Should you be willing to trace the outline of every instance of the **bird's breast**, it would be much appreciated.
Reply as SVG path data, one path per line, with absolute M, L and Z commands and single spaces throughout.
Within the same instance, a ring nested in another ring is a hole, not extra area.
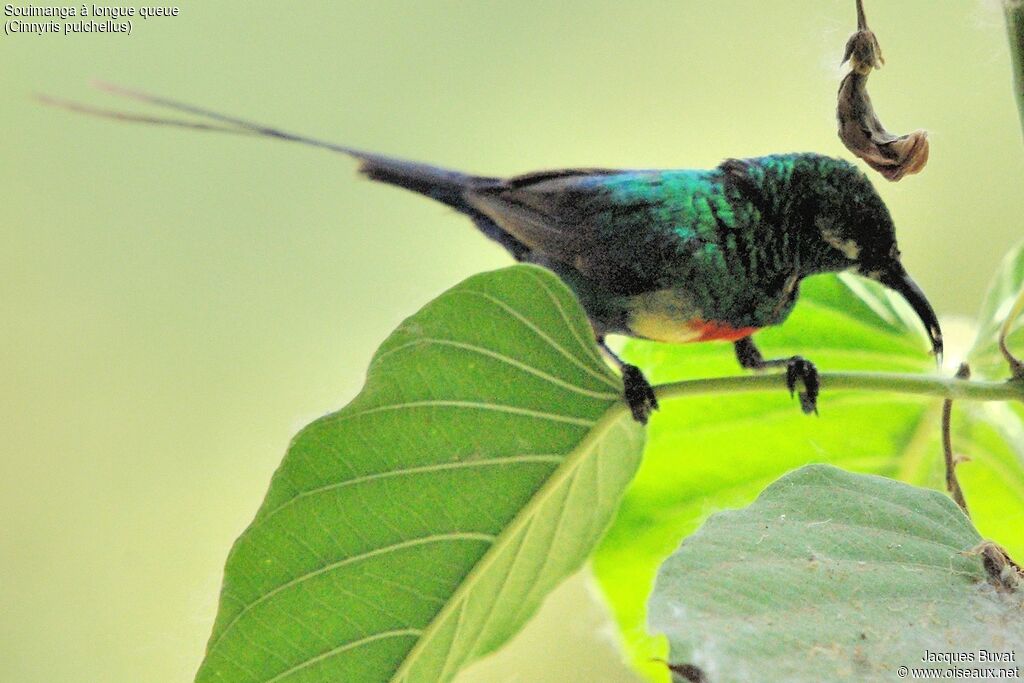
M 677 290 L 662 290 L 631 298 L 626 321 L 629 332 L 636 336 L 655 341 L 674 343 L 682 343 L 712 341 L 735 341 L 750 335 L 760 328 L 749 326 L 737 326 L 725 321 L 707 318 L 687 295 Z

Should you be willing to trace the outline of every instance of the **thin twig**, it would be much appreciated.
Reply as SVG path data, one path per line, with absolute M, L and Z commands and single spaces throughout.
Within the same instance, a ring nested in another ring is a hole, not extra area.
M 950 495 L 969 518 L 970 514 L 956 474 L 956 468 L 958 461 L 953 452 L 951 430 L 951 418 L 953 401 L 950 397 L 943 402 L 942 421 L 942 440 L 945 464 L 946 486 Z M 965 361 L 960 366 L 956 374 L 956 378 L 966 380 L 970 377 L 970 368 Z
M 1024 401 L 1024 384 L 1016 381 L 995 382 L 969 380 L 928 375 L 876 372 L 828 372 L 820 374 L 821 392 L 841 390 L 884 392 L 961 400 L 984 401 Z M 691 380 L 665 384 L 654 387 L 659 400 L 699 395 L 778 391 L 785 386 L 785 372 L 765 374 Z M 622 409 L 627 409 L 623 401 Z
M 868 29 L 865 13 L 863 6 L 863 0 L 856 0 L 857 20 L 857 26 L 859 31 L 864 31 Z

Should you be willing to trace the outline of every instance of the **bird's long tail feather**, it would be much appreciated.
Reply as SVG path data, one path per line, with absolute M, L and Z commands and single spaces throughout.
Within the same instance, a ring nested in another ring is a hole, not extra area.
M 360 172 L 369 178 L 404 188 L 427 196 L 467 213 L 476 213 L 464 202 L 463 191 L 472 185 L 494 181 L 489 178 L 481 178 L 434 166 L 394 158 L 290 132 L 237 117 L 231 116 L 164 97 L 104 82 L 96 81 L 93 86 L 108 93 L 191 116 L 196 119 L 155 116 L 105 109 L 44 95 L 36 95 L 42 103 L 76 112 L 126 122 L 134 122 L 232 134 L 280 139 L 347 155 L 360 160 Z

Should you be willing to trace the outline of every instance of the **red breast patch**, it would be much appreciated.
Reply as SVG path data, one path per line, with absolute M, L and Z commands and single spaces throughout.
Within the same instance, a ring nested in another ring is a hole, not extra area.
M 698 335 L 693 340 L 698 342 L 709 341 L 728 341 L 733 342 L 748 336 L 761 329 L 757 327 L 749 327 L 735 328 L 726 323 L 710 320 L 694 319 L 689 324 L 690 328 Z

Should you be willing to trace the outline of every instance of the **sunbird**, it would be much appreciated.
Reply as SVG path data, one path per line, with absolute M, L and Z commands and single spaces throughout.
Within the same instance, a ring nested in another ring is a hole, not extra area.
M 930 303 L 902 265 L 891 214 L 867 177 L 848 161 L 812 153 L 790 153 L 743 159 L 727 159 L 714 169 L 632 170 L 577 168 L 535 172 L 507 178 L 479 176 L 377 154 L 292 133 L 138 91 L 99 84 L 112 93 L 198 117 L 201 121 L 129 114 L 43 97 L 45 103 L 115 119 L 274 138 L 313 146 L 355 157 L 363 176 L 427 196 L 467 216 L 479 231 L 502 246 L 516 261 L 539 265 L 555 273 L 575 294 L 588 317 L 597 342 L 622 372 L 625 400 L 637 422 L 645 423 L 658 405 L 657 396 L 639 368 L 623 361 L 604 342 L 609 333 L 669 343 L 724 341 L 733 343 L 740 366 L 749 370 L 784 367 L 791 396 L 800 382 L 799 400 L 805 413 L 815 413 L 820 381 L 814 364 L 800 356 L 765 360 L 751 336 L 760 329 L 783 323 L 797 303 L 801 279 L 815 274 L 851 271 L 899 292 L 923 323 L 937 358 L 944 348 L 939 323 Z

